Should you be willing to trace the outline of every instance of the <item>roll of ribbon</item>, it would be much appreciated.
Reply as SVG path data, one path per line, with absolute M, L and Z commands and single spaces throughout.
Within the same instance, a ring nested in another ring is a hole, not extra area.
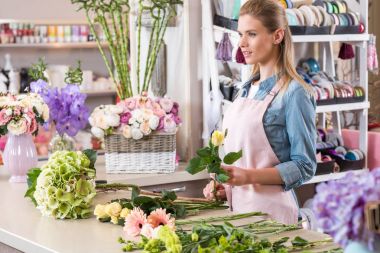
M 322 26 L 330 26 L 331 24 L 331 19 L 326 11 L 323 7 L 319 6 L 316 7 L 321 11 L 319 12 L 323 15 L 323 19 Z
M 338 154 L 343 154 L 344 156 L 347 152 L 347 151 L 343 146 L 339 146 L 335 148 L 335 152 Z
M 345 12 L 345 8 L 342 2 L 340 1 L 335 1 L 335 2 L 338 7 L 339 13 L 344 13 Z
M 291 0 L 286 0 L 287 8 L 293 8 L 293 4 Z
M 299 9 L 303 15 L 306 21 L 306 25 L 309 26 L 313 26 L 315 23 L 315 16 L 313 12 L 309 7 L 309 6 L 304 5 L 299 8 Z
M 352 17 L 347 13 L 344 13 L 340 15 L 344 15 L 348 21 L 348 25 L 350 26 L 353 26 L 354 25 L 354 21 Z
M 310 6 L 310 7 L 312 10 L 314 14 L 317 18 L 315 23 L 317 26 L 321 26 L 323 23 L 324 18 L 323 15 L 319 9 L 315 6 Z
M 338 14 L 339 13 L 339 9 L 337 4 L 335 3 L 337 2 L 331 2 L 333 8 L 333 12 L 334 14 Z
M 327 9 L 328 14 L 329 13 L 333 13 L 333 4 L 332 6 L 331 2 L 327 1 L 325 1 Z
M 299 9 L 295 8 L 293 9 L 292 9 L 295 14 L 296 14 L 298 21 L 299 25 L 301 26 L 305 26 L 306 24 L 305 18 L 304 17 L 302 13 L 301 13 Z
M 344 11 L 342 12 L 346 12 L 344 13 L 348 12 L 348 6 L 346 2 L 347 1 L 342 0 L 344 1 L 341 1 L 342 5 L 343 5 L 343 9 Z
M 352 18 L 355 26 L 358 26 L 360 24 L 358 15 L 356 13 L 352 12 L 348 12 L 348 13 Z
M 298 21 L 298 19 L 296 15 L 292 9 L 287 9 L 285 10 L 288 22 L 289 25 L 292 26 L 298 26 L 300 25 Z
M 344 155 L 346 156 L 344 156 L 346 160 L 349 160 L 353 161 L 360 160 L 358 156 L 355 152 L 349 151 Z

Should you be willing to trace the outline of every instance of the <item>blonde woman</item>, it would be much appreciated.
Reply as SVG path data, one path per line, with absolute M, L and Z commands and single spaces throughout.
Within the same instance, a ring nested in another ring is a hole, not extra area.
M 219 196 L 226 197 L 233 211 L 240 212 L 261 211 L 269 214 L 270 218 L 286 224 L 293 224 L 297 222 L 298 214 L 298 207 L 292 189 L 301 185 L 314 176 L 316 168 L 315 141 L 316 134 L 315 119 L 315 102 L 311 89 L 298 75 L 293 64 L 293 44 L 284 9 L 279 4 L 277 0 L 249 0 L 241 7 L 238 28 L 240 39 L 239 43 L 247 63 L 254 65 L 252 77 L 243 87 L 239 96 L 229 107 L 223 120 L 223 129 L 228 129 L 228 135 L 226 139 L 224 148 L 226 153 L 242 149 L 243 157 L 232 166 L 222 166 L 228 173 L 230 178 L 226 185 L 217 187 Z

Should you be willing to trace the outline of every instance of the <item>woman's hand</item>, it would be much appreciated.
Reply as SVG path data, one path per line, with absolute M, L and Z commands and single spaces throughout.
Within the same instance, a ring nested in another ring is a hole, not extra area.
M 217 200 L 226 200 L 226 193 L 223 185 L 218 183 L 214 180 L 211 180 L 206 186 L 203 190 L 203 193 L 206 199 L 211 200 L 215 200 L 215 196 Z
M 247 170 L 234 166 L 224 165 L 220 166 L 226 171 L 229 177 L 229 179 L 227 182 L 227 184 L 234 186 L 239 186 L 249 184 L 251 184 L 250 179 L 249 170 Z

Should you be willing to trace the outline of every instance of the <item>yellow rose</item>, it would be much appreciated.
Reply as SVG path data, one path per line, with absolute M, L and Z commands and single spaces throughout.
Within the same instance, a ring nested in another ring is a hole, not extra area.
M 111 203 L 107 205 L 106 204 L 105 210 L 106 214 L 110 216 L 111 217 L 119 217 L 119 215 L 122 209 L 121 205 L 117 202 L 113 202 Z
M 94 211 L 94 215 L 98 216 L 97 217 L 97 219 L 105 218 L 110 217 L 106 214 L 105 209 L 105 205 L 98 204 L 98 206 L 97 204 Z
M 120 211 L 120 216 L 121 218 L 125 218 L 130 214 L 131 210 L 127 208 L 123 208 L 121 212 Z
M 111 217 L 111 222 L 116 225 L 117 223 L 118 225 L 118 217 L 112 216 Z
M 213 132 L 211 139 L 212 144 L 215 146 L 219 146 L 223 144 L 224 140 L 224 132 L 223 134 L 222 132 L 217 130 Z

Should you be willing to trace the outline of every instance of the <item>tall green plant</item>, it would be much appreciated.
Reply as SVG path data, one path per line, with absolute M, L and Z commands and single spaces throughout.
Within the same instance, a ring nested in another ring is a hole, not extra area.
M 122 99 L 135 95 L 132 90 L 131 75 L 128 62 L 129 54 L 129 17 L 132 12 L 136 11 L 137 19 L 137 64 L 136 68 L 137 82 L 137 93 L 139 94 L 148 90 L 158 53 L 161 47 L 167 26 L 170 19 L 176 15 L 176 6 L 184 2 L 181 0 L 71 0 L 72 3 L 79 5 L 79 10 L 84 10 L 92 33 L 95 37 L 99 49 L 108 71 L 115 84 L 118 95 Z M 142 19 L 145 14 L 149 14 L 153 22 L 148 47 L 147 56 L 145 60 L 145 68 L 143 78 L 140 78 L 141 66 L 141 39 Z M 96 25 L 100 25 L 104 33 L 111 54 L 112 62 L 108 60 L 102 47 L 100 39 L 95 30 Z M 132 10 L 132 2 L 137 3 L 136 10 Z M 116 70 L 116 77 L 113 72 L 112 67 Z

